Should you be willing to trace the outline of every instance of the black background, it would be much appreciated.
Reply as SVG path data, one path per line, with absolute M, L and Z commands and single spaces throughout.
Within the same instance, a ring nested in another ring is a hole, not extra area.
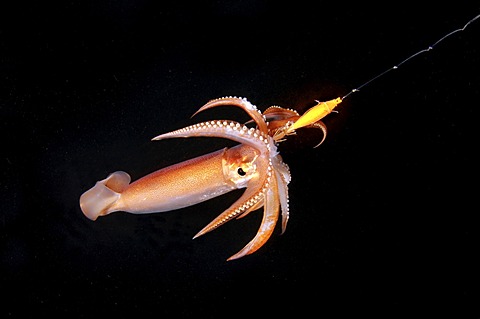
M 143 216 L 116 213 L 92 222 L 82 215 L 77 201 L 83 192 L 115 170 L 125 170 L 135 179 L 165 166 L 233 144 L 221 139 L 185 139 L 150 142 L 155 135 L 206 119 L 228 118 L 244 121 L 248 118 L 238 109 L 220 108 L 189 118 L 207 100 L 227 95 L 246 97 L 262 110 L 273 104 L 304 111 L 318 100 L 328 100 L 343 95 L 456 29 L 480 13 L 479 6 L 445 3 L 426 8 L 414 2 L 354 3 L 327 1 L 307 2 L 245 1 L 104 1 L 18 2 L 14 7 L 0 4 L 0 117 L 2 132 L 0 222 L 1 317 L 52 314 L 85 318 L 91 315 L 171 317 L 220 317 L 244 315 L 314 314 L 320 318 L 364 316 L 401 317 L 431 317 L 452 310 L 456 318 L 479 318 L 477 193 L 478 137 L 480 20 L 429 50 L 349 96 L 325 121 L 329 130 L 326 142 L 319 148 L 313 148 L 319 137 L 304 133 L 280 145 L 281 152 L 293 175 L 290 185 L 290 223 L 282 236 L 279 227 L 260 251 L 235 261 L 225 261 L 254 237 L 261 219 L 261 210 L 192 241 L 192 236 L 233 202 L 241 192 L 234 192 L 187 209 Z

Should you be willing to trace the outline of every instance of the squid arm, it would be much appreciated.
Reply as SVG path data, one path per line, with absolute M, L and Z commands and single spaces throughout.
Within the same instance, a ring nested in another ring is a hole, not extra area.
M 264 206 L 264 210 L 261 224 L 260 228 L 254 238 L 242 249 L 240 251 L 226 260 L 232 260 L 240 258 L 244 256 L 255 252 L 266 243 L 271 236 L 273 232 L 278 219 L 279 211 L 279 201 L 278 197 L 277 188 L 275 184 L 273 186 L 267 189 L 265 193 Z M 276 184 L 276 179 L 272 179 L 271 183 Z

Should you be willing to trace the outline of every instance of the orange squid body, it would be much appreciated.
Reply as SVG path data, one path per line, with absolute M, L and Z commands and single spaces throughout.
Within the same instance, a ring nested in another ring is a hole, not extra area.
M 224 211 L 199 231 L 193 238 L 201 236 L 236 218 L 241 218 L 263 207 L 263 218 L 257 233 L 245 247 L 226 260 L 236 259 L 257 251 L 270 237 L 281 214 L 281 228 L 284 233 L 289 218 L 288 185 L 291 179 L 288 165 L 283 162 L 276 145 L 278 136 L 286 136 L 286 130 L 299 115 L 295 112 L 282 112 L 277 109 L 268 116 L 275 121 L 283 121 L 281 127 L 272 124 L 280 133 L 273 136 L 266 121 L 267 117 L 245 98 L 226 97 L 209 101 L 197 113 L 217 106 L 230 105 L 242 108 L 252 119 L 256 126 L 252 127 L 231 120 L 215 120 L 202 122 L 159 135 L 152 139 L 156 141 L 173 138 L 206 137 L 225 138 L 240 144 L 234 147 L 227 148 L 198 157 L 161 169 L 131 183 L 131 178 L 127 173 L 119 171 L 113 173 L 80 196 L 80 207 L 85 216 L 92 220 L 116 211 L 121 211 L 138 214 L 168 211 L 190 206 L 224 194 L 235 189 L 246 188 L 242 195 Z
M 230 173 L 231 166 L 236 167 L 247 164 L 257 156 L 256 150 L 248 146 L 240 145 L 230 149 L 226 148 L 161 169 L 143 177 L 130 184 L 130 177 L 127 173 L 119 171 L 111 174 L 105 179 L 96 183 L 94 187 L 84 193 L 80 199 L 80 205 L 84 214 L 92 220 L 115 211 L 121 211 L 138 214 L 168 211 L 193 205 L 223 194 L 238 188 L 245 187 L 247 180 L 251 179 L 251 175 L 233 179 L 232 176 L 237 172 Z

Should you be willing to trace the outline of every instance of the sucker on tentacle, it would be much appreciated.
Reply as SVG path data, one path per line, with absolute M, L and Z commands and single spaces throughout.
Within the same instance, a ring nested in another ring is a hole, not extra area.
M 248 128 L 247 126 L 234 121 L 220 120 L 215 121 L 209 121 L 196 124 L 154 137 L 152 140 L 156 141 L 169 138 L 188 137 L 215 137 L 226 138 L 250 146 L 259 150 L 263 154 L 272 152 L 277 153 L 277 148 L 272 138 L 255 128 Z

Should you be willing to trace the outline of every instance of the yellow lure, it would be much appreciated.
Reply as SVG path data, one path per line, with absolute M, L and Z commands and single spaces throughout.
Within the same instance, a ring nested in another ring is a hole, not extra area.
M 289 127 L 286 132 L 287 135 L 293 133 L 297 129 L 307 126 L 311 125 L 319 121 L 332 112 L 336 106 L 342 102 L 342 98 L 338 98 L 334 99 L 324 102 L 318 102 L 318 104 L 309 109 L 296 121 Z

